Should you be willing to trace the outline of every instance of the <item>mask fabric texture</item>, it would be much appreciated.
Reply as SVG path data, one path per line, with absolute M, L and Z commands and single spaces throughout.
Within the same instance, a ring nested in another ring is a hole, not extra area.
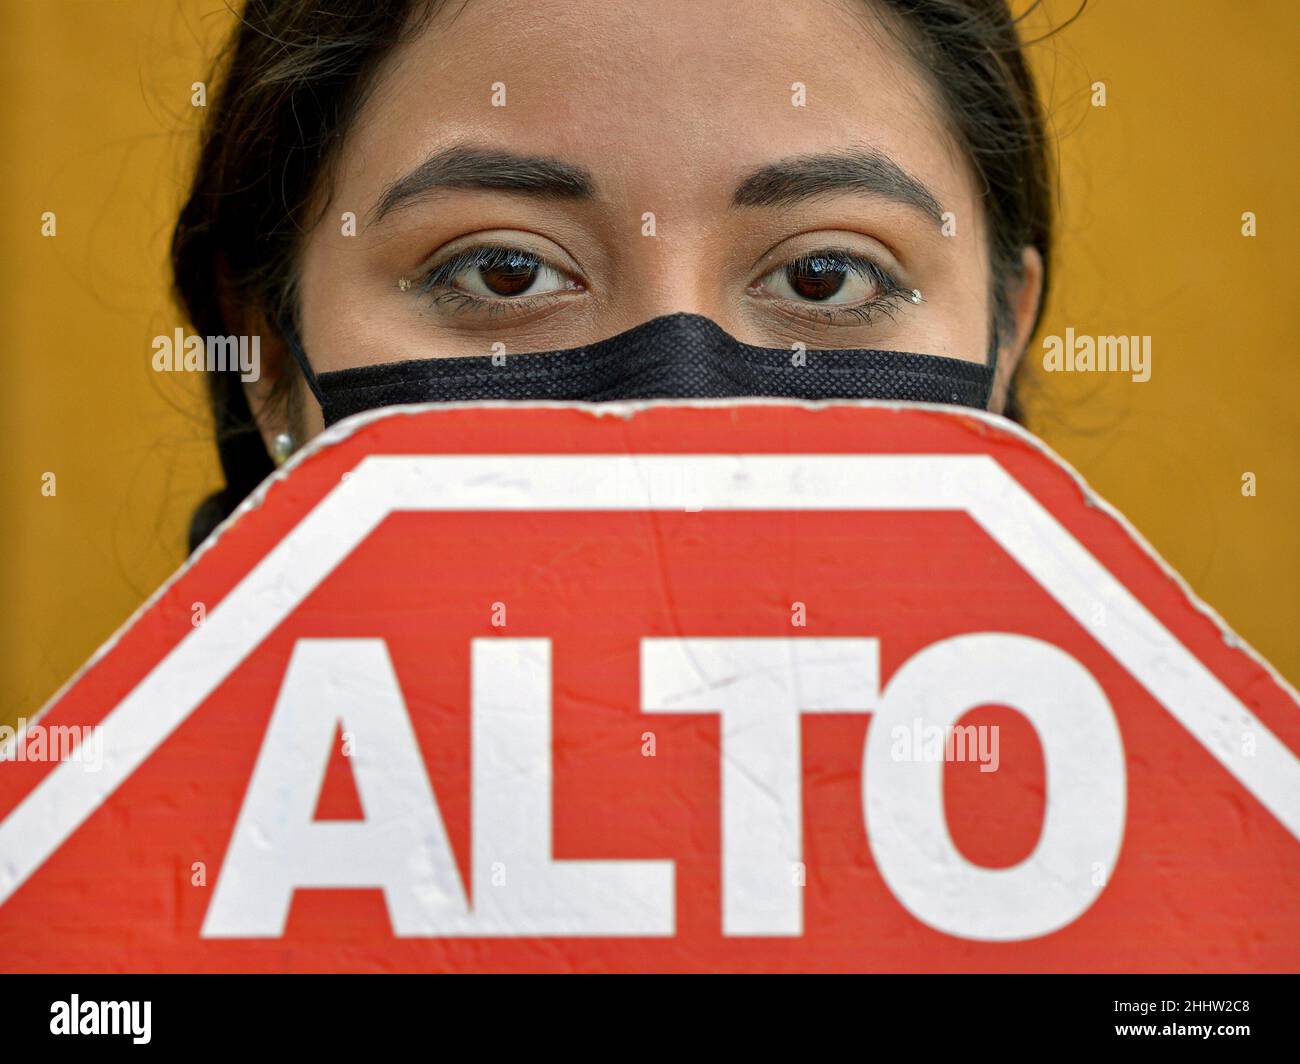
M 388 363 L 314 374 L 293 329 L 284 331 L 290 348 L 321 405 L 327 426 L 355 413 L 389 405 L 482 400 L 602 401 L 671 398 L 779 397 L 803 400 L 876 399 L 987 407 L 995 366 L 941 356 L 869 349 L 807 350 L 751 346 L 735 339 L 708 317 L 680 313 L 659 317 L 592 345 L 548 352 L 437 358 Z

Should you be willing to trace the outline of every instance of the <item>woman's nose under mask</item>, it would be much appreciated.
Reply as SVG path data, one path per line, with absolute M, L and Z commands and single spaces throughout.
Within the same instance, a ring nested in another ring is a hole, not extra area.
M 565 350 L 498 356 L 445 357 L 380 364 L 314 374 L 293 328 L 285 329 L 286 340 L 321 405 L 326 426 L 355 413 L 389 405 L 478 400 L 543 400 L 592 402 L 633 399 L 776 397 L 804 400 L 883 399 L 987 407 L 994 377 L 996 336 L 986 365 L 935 355 L 865 349 L 809 350 L 758 347 L 739 342 L 706 316 L 680 313 L 659 317 L 597 343 Z

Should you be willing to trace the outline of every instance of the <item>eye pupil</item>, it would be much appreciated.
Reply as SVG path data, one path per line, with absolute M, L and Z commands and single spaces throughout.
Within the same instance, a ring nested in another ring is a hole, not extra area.
M 479 270 L 479 276 L 485 286 L 496 295 L 505 296 L 519 295 L 528 290 L 535 281 L 540 265 L 535 259 L 517 254 L 511 254 L 503 257 L 500 261 L 481 266 Z
M 843 261 L 823 256 L 799 259 L 786 268 L 786 279 L 792 290 L 801 297 L 816 301 L 825 300 L 835 295 L 844 285 L 848 267 Z

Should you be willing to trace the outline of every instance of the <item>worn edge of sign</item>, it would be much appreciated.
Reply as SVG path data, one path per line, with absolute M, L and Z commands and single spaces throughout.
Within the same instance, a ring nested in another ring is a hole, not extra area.
M 968 430 L 981 432 L 992 429 L 1032 448 L 1051 460 L 1072 478 L 1085 504 L 1112 518 L 1178 588 L 1191 607 L 1209 619 L 1218 629 L 1225 646 L 1246 653 L 1300 709 L 1300 693 L 1261 653 L 1239 635 L 1213 607 L 1205 602 L 1123 514 L 1099 494 L 1069 462 L 1024 427 L 1001 416 L 986 411 L 943 404 L 870 400 L 838 400 L 812 401 L 777 398 L 740 398 L 708 400 L 682 400 L 664 399 L 592 403 L 559 401 L 483 401 L 393 405 L 355 414 L 324 430 L 306 443 L 253 490 L 183 562 L 26 722 L 26 727 L 39 722 L 90 669 L 115 647 L 122 637 L 217 543 L 226 529 L 247 512 L 260 508 L 270 490 L 294 469 L 323 450 L 346 439 L 374 421 L 435 411 L 474 409 L 554 409 L 584 412 L 596 417 L 630 418 L 649 409 L 678 407 L 711 409 L 739 406 L 790 406 L 812 411 L 848 407 L 889 410 L 894 412 L 921 411 L 943 414 L 966 421 Z M 25 728 L 0 747 L 0 762 L 25 737 Z

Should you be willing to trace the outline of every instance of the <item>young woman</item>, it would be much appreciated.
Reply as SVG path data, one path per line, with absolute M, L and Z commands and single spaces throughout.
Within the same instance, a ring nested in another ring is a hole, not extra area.
M 223 60 L 190 196 L 175 227 L 173 258 L 176 291 L 200 334 L 260 336 L 263 379 L 246 385 L 235 371 L 211 378 L 217 437 L 228 487 L 199 509 L 190 538 L 198 543 L 284 456 L 338 416 L 385 403 L 487 397 L 595 399 L 663 395 L 790 395 L 808 398 L 877 397 L 964 402 L 1017 416 L 1013 375 L 1035 327 L 1047 282 L 1052 209 L 1048 157 L 1038 101 L 1005 0 L 730 0 L 612 3 L 593 0 L 392 0 L 249 0 Z

